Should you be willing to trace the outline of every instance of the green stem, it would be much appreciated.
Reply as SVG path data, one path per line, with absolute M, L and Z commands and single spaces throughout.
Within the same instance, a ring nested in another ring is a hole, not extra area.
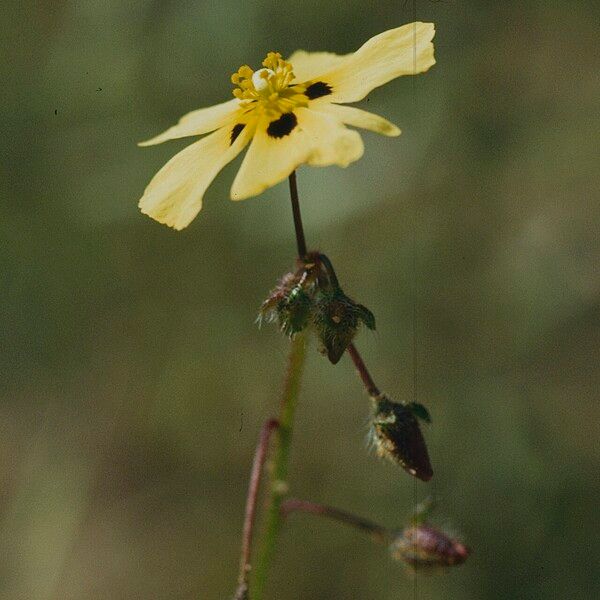
M 262 546 L 257 562 L 251 589 L 251 600 L 262 600 L 266 584 L 268 573 L 273 557 L 277 539 L 283 520 L 280 509 L 283 500 L 288 492 L 288 468 L 294 417 L 306 353 L 306 342 L 304 334 L 299 334 L 292 338 L 286 376 L 282 393 L 279 419 L 279 427 L 277 431 L 277 445 L 272 463 L 270 495 Z

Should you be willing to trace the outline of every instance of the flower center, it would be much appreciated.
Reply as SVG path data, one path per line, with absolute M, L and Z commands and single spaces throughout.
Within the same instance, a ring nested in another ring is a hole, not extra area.
M 248 65 L 243 65 L 231 77 L 231 81 L 237 86 L 233 91 L 233 95 L 241 101 L 242 106 L 246 107 L 253 113 L 257 111 L 271 119 L 277 118 L 283 114 L 291 112 L 298 106 L 307 106 L 309 100 L 305 94 L 306 89 L 304 85 L 292 83 L 295 77 L 290 63 L 282 59 L 281 54 L 270 52 L 262 63 L 263 67 L 255 72 Z

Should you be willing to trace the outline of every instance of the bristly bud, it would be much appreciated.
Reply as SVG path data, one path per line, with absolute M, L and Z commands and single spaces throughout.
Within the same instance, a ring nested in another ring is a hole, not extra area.
M 279 303 L 277 316 L 280 328 L 284 334 L 290 337 L 301 331 L 307 326 L 311 312 L 311 302 L 310 298 L 300 285 L 295 285 L 285 299 Z
M 374 414 L 372 422 L 372 436 L 378 455 L 398 464 L 410 474 L 424 481 L 429 481 L 433 474 L 428 452 L 418 421 L 413 412 L 414 407 L 394 402 L 383 396 L 373 398 L 374 404 Z
M 462 543 L 435 527 L 425 524 L 407 527 L 391 544 L 390 551 L 394 559 L 402 561 L 416 570 L 421 569 L 431 569 L 437 567 L 445 567 L 463 564 L 470 554 L 470 549 Z
M 279 303 L 285 299 L 298 280 L 297 276 L 293 273 L 287 273 L 278 281 L 276 287 L 270 291 L 269 295 L 262 304 L 259 311 L 259 318 L 262 320 L 273 321 L 276 317 L 276 310 Z
M 287 273 L 278 283 L 261 306 L 259 313 L 259 320 L 277 321 L 281 330 L 290 337 L 304 329 L 308 324 L 311 311 L 311 301 L 303 286 L 306 278 L 302 278 L 301 274 L 295 273 Z
M 296 272 L 285 275 L 271 292 L 260 308 L 258 321 L 277 321 L 282 332 L 291 337 L 309 326 L 314 326 L 320 342 L 320 351 L 328 356 L 333 365 L 337 363 L 354 338 L 361 323 L 371 330 L 375 330 L 375 319 L 370 310 L 346 296 L 340 287 L 332 265 L 326 256 L 317 252 L 310 252 L 305 257 L 298 259 Z
M 320 342 L 320 351 L 327 355 L 332 365 L 337 363 L 354 338 L 361 322 L 370 329 L 375 329 L 375 319 L 372 313 L 365 307 L 353 301 L 337 286 L 332 289 L 320 291 L 316 298 L 313 320 Z

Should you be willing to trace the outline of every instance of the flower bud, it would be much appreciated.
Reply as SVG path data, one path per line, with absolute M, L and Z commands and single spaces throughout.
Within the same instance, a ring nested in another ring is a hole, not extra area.
M 345 295 L 339 287 L 334 287 L 333 289 L 320 291 L 316 298 L 313 320 L 320 342 L 320 351 L 327 356 L 332 364 L 336 364 L 352 341 L 355 336 L 361 321 L 370 329 L 375 329 L 375 319 L 372 313 L 365 307 L 355 302 Z
M 470 553 L 470 549 L 460 542 L 439 529 L 426 524 L 407 527 L 391 544 L 390 551 L 394 559 L 402 561 L 415 569 L 422 569 L 453 566 L 464 563 Z
M 259 312 L 259 320 L 277 321 L 281 330 L 290 337 L 304 329 L 308 324 L 311 311 L 311 300 L 303 287 L 304 280 L 298 274 L 288 273 L 282 278 L 263 303 Z
M 282 332 L 290 337 L 301 331 L 307 326 L 311 312 L 311 302 L 310 298 L 300 285 L 295 285 L 286 298 L 278 304 L 277 315 L 280 328 Z
M 410 406 L 394 402 L 383 396 L 374 399 L 374 414 L 372 422 L 372 437 L 378 455 L 398 464 L 410 474 L 424 481 L 429 481 L 433 474 L 427 449 L 418 421 L 413 412 L 414 408 Z
M 271 322 L 277 318 L 277 309 L 280 303 L 285 300 L 292 289 L 298 282 L 298 278 L 296 274 L 292 273 L 287 273 L 278 281 L 276 287 L 269 292 L 269 296 L 263 302 L 259 310 L 259 320 Z

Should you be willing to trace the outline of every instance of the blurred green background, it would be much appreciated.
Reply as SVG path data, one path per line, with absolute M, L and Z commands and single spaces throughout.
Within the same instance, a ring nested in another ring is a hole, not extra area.
M 275 411 L 288 343 L 273 328 L 254 325 L 258 306 L 276 279 L 292 265 L 295 246 L 286 184 L 241 204 L 228 201 L 228 191 L 239 161 L 228 167 L 206 194 L 204 210 L 188 229 L 178 234 L 140 214 L 136 204 L 150 178 L 187 140 L 142 150 L 135 145 L 174 123 L 184 112 L 230 98 L 229 76 L 241 63 L 258 64 L 268 50 L 354 50 L 374 34 L 412 20 L 412 2 L 174 2 L 165 0 L 17 2 L 2 2 L 1 75 L 0 258 L 2 290 L 0 444 L 0 598 L 8 600 L 220 599 L 234 591 L 247 480 L 260 423 Z M 280 600 L 599 598 L 597 539 L 600 301 L 598 216 L 597 107 L 600 85 L 596 63 L 598 10 L 595 2 L 420 2 L 416 6 L 418 19 L 436 21 L 436 66 L 425 75 L 397 80 L 369 95 L 368 108 L 391 119 L 404 130 L 397 140 L 365 133 L 366 157 L 347 169 L 300 169 L 299 184 L 309 243 L 329 253 L 347 292 L 376 313 L 378 333 L 363 333 L 357 343 L 379 384 L 396 399 L 413 399 L 416 362 L 416 397 L 429 406 L 435 423 L 426 431 L 436 477 L 421 485 L 366 451 L 368 401 L 347 357 L 334 368 L 311 347 L 301 399 L 292 462 L 293 494 L 330 503 L 392 526 L 401 524 L 417 500 L 432 492 L 441 499 L 437 522 L 448 525 L 475 549 L 469 563 L 443 576 L 412 579 L 360 533 L 296 514 L 284 532 L 271 583 L 271 597 Z

